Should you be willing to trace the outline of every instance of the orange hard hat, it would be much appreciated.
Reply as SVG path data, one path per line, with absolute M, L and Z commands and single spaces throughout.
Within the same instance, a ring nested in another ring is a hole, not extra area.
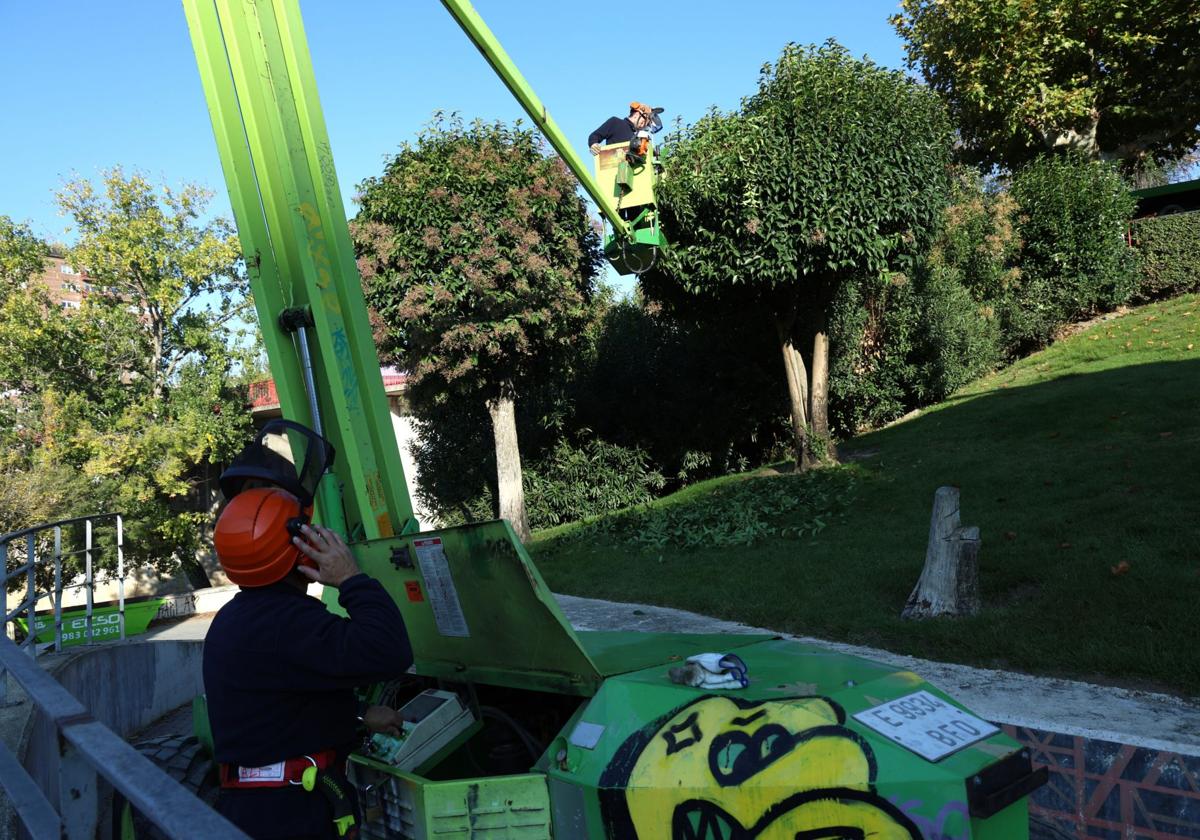
M 653 114 L 653 109 L 649 106 L 636 101 L 630 102 L 630 114 L 638 112 L 648 119 L 652 118 Z
M 231 499 L 218 518 L 213 539 L 219 562 L 231 581 L 241 586 L 254 587 L 265 586 L 282 580 L 304 557 L 291 541 L 292 532 L 307 520 L 310 511 L 303 510 L 296 496 L 277 487 L 258 487 L 244 490 Z

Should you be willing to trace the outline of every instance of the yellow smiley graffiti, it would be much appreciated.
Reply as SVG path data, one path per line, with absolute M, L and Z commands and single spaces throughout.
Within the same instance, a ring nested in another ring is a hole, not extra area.
M 844 726 L 844 712 L 830 699 L 811 697 L 754 703 L 724 696 L 708 696 L 688 704 L 628 739 L 614 756 L 600 783 L 611 790 L 605 807 L 612 836 L 692 840 L 919 840 L 920 833 L 908 817 L 874 793 L 875 761 L 870 747 L 859 735 Z

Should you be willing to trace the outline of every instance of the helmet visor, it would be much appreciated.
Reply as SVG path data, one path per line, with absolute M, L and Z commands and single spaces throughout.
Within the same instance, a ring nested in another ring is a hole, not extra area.
M 335 449 L 327 440 L 301 424 L 286 420 L 278 419 L 268 422 L 222 474 L 220 480 L 221 489 L 227 501 L 249 486 L 276 485 L 290 492 L 306 507 L 312 504 L 321 475 L 334 463 Z

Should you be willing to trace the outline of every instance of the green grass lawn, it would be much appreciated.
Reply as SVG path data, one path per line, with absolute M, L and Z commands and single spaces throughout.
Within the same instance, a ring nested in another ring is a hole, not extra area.
M 730 476 L 693 486 L 646 509 L 538 533 L 530 551 L 555 592 L 672 606 L 782 631 L 875 646 L 921 657 L 1156 688 L 1200 696 L 1200 656 L 1195 647 L 1200 618 L 1200 414 L 1200 297 L 1186 296 L 1101 322 L 979 382 L 916 418 L 844 443 L 842 453 L 856 460 L 802 476 Z M 971 619 L 904 622 L 898 615 L 922 568 L 933 493 L 941 485 L 960 486 L 963 525 L 979 525 L 983 542 L 979 557 L 983 611 Z

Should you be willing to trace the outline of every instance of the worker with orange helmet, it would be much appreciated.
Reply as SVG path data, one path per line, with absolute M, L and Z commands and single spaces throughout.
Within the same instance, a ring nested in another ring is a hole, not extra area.
M 611 117 L 589 135 L 587 143 L 593 155 L 600 153 L 602 141 L 607 144 L 629 142 L 641 131 L 657 131 L 661 126 L 660 115 L 664 109 L 652 107 L 634 100 L 630 105 L 629 116 L 622 118 L 615 116 Z
M 311 523 L 313 490 L 335 454 L 329 442 L 299 424 L 272 420 L 221 477 L 221 488 L 228 501 L 215 524 L 214 545 L 225 574 L 242 589 L 216 615 L 205 640 L 203 672 L 215 756 L 222 774 L 218 810 L 253 838 L 342 838 L 354 836 L 356 804 L 352 787 L 344 778 L 346 758 L 362 739 L 359 722 L 372 731 L 399 734 L 401 721 L 396 710 L 381 706 L 366 707 L 356 698 L 355 687 L 396 678 L 412 665 L 412 650 L 399 609 L 379 582 L 361 573 L 347 545 L 335 531 Z M 348 617 L 335 616 L 305 590 L 314 581 L 338 590 L 338 601 Z M 267 442 L 274 436 L 290 440 L 291 460 Z

